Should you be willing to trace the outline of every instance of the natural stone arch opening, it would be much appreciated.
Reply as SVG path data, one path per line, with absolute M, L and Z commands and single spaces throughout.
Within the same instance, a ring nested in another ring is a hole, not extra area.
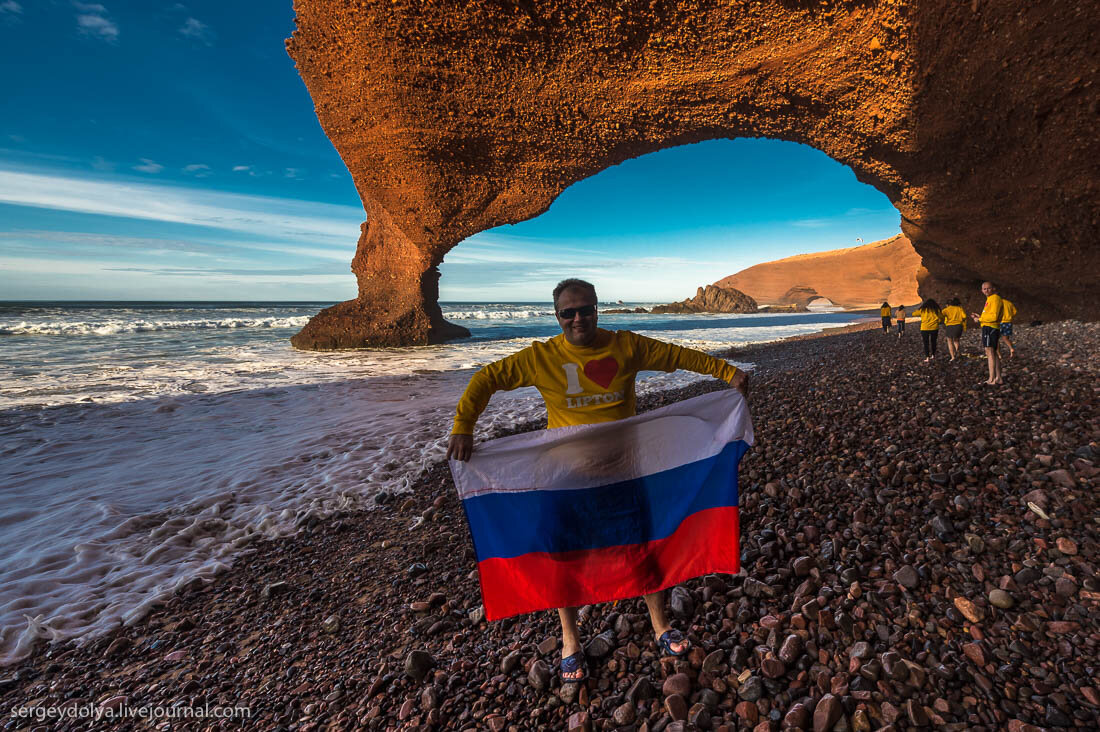
M 814 148 L 790 142 L 760 138 L 719 139 L 664 149 L 630 159 L 569 186 L 539 217 L 478 233 L 451 248 L 440 267 L 440 295 L 445 317 L 449 317 L 446 301 L 547 301 L 553 286 L 565 276 L 581 276 L 596 283 L 602 302 L 628 301 L 632 305 L 673 303 L 695 295 L 697 288 L 774 260 L 811 255 L 899 237 L 899 213 L 880 191 L 858 181 L 851 169 Z M 832 261 L 813 282 L 829 284 L 813 297 L 849 291 L 856 276 L 828 279 Z M 888 280 L 907 265 L 911 270 L 907 285 L 914 293 L 918 259 L 910 249 L 902 264 L 880 273 Z M 759 289 L 731 284 L 771 307 L 789 304 L 772 298 L 768 283 L 757 283 Z M 893 249 L 885 249 L 883 259 L 893 259 Z
M 614 5 L 573 0 L 475 3 L 296 0 L 298 29 L 287 45 L 313 98 L 319 120 L 352 173 L 367 214 L 352 264 L 360 296 L 319 313 L 293 341 L 300 348 L 329 348 L 426 343 L 461 334 L 439 314 L 437 265 L 450 247 L 479 231 L 537 216 L 568 186 L 621 161 L 663 148 L 721 137 L 770 137 L 808 144 L 853 169 L 858 178 L 885 193 L 901 213 L 902 226 L 933 275 L 924 288 L 932 295 L 948 285 L 973 291 L 982 278 L 993 279 L 1030 314 L 1086 316 L 1100 256 L 1093 163 L 1100 155 L 1094 120 L 1100 86 L 1090 36 L 1099 25 L 1095 15 L 1066 0 L 1020 8 L 1007 3 L 946 0 L 758 0 L 625 0 Z

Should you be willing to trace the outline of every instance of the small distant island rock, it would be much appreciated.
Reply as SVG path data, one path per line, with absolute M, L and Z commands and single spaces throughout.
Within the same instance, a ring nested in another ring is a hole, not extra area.
M 619 308 L 609 309 L 601 311 L 605 314 L 630 314 L 647 313 L 648 311 L 643 307 L 636 307 L 634 308 Z
M 732 288 L 713 285 L 698 288 L 696 297 L 665 305 L 655 306 L 650 312 L 654 314 L 679 313 L 754 313 L 758 311 L 757 301 L 739 290 Z

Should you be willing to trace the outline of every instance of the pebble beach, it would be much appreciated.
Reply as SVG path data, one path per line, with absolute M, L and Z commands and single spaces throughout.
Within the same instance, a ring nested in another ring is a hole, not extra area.
M 1017 356 L 1005 360 L 1003 387 L 985 386 L 986 365 L 973 330 L 963 336 L 964 359 L 925 364 L 915 327 L 900 340 L 868 323 L 722 354 L 755 365 L 750 400 L 757 441 L 741 464 L 742 573 L 698 578 L 670 591 L 670 613 L 695 646 L 685 658 L 660 659 L 641 599 L 586 607 L 580 613 L 591 678 L 582 684 L 562 684 L 556 675 L 559 650 L 557 614 L 547 612 L 491 623 L 484 622 L 473 551 L 448 468 L 435 462 L 403 493 L 381 492 L 374 507 L 315 520 L 294 536 L 256 543 L 214 580 L 194 579 L 135 624 L 84 642 L 40 643 L 28 659 L 0 670 L 0 729 L 86 729 L 94 722 L 36 710 L 158 708 L 163 718 L 114 719 L 111 728 L 317 730 L 711 730 L 1096 729 L 1100 712 L 1100 558 L 1097 487 L 1100 482 L 1100 417 L 1097 412 L 1100 323 L 1062 322 L 1016 329 Z M 640 397 L 642 410 L 725 386 L 707 381 Z M 246 708 L 236 719 L 170 719 L 172 708 Z M 534 422 L 513 427 L 516 432 L 542 428 Z

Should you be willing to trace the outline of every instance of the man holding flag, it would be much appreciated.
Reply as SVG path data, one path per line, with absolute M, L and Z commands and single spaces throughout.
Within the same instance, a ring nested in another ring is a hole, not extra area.
M 598 329 L 595 286 L 580 279 L 565 279 L 553 291 L 555 311 L 562 334 L 483 367 L 472 378 L 459 403 L 448 451 L 477 549 L 487 618 L 492 619 L 553 606 L 553 601 L 584 603 L 626 597 L 632 589 L 642 589 L 659 648 L 665 655 L 684 655 L 691 643 L 669 624 L 665 611 L 665 595 L 662 588 L 709 571 L 738 571 L 736 466 L 751 440 L 751 423 L 743 429 L 748 438 L 724 444 L 724 437 L 700 460 L 683 465 L 660 455 L 663 440 L 635 415 L 635 375 L 640 371 L 685 369 L 723 379 L 747 397 L 748 374 L 718 358 L 629 332 Z M 512 469 L 479 472 L 472 463 L 474 425 L 494 392 L 535 385 L 546 402 L 549 429 L 558 432 L 515 437 L 540 439 Z M 577 622 L 577 607 L 558 607 L 563 637 L 561 675 L 564 682 L 579 682 L 587 675 Z M 697 556 L 699 536 L 722 537 L 725 541 L 717 559 Z M 633 442 L 617 427 L 587 428 L 580 438 L 572 438 L 577 426 L 614 422 L 628 418 Z M 671 416 L 687 434 L 705 422 L 690 413 Z M 710 430 L 692 438 L 693 445 L 708 441 Z M 736 419 L 747 425 L 747 411 L 741 403 Z M 699 490 L 679 490 L 679 486 L 700 485 Z M 727 415 L 719 413 L 711 421 L 721 423 Z M 727 401 L 718 410 L 730 411 Z

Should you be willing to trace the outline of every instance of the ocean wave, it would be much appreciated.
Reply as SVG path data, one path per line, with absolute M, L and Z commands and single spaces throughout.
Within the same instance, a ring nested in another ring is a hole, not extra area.
M 469 310 L 443 311 L 444 318 L 449 320 L 480 319 L 498 320 L 531 318 L 536 317 L 548 317 L 554 315 L 554 311 L 549 309 L 541 310 L 526 309 L 522 310 L 503 310 L 499 311 Z
M 110 335 L 166 331 L 253 328 L 283 328 L 302 327 L 309 321 L 309 315 L 296 317 L 236 318 L 157 321 L 119 321 L 87 322 L 83 321 L 30 323 L 25 321 L 17 324 L 0 325 L 0 335 L 48 335 L 59 336 Z

